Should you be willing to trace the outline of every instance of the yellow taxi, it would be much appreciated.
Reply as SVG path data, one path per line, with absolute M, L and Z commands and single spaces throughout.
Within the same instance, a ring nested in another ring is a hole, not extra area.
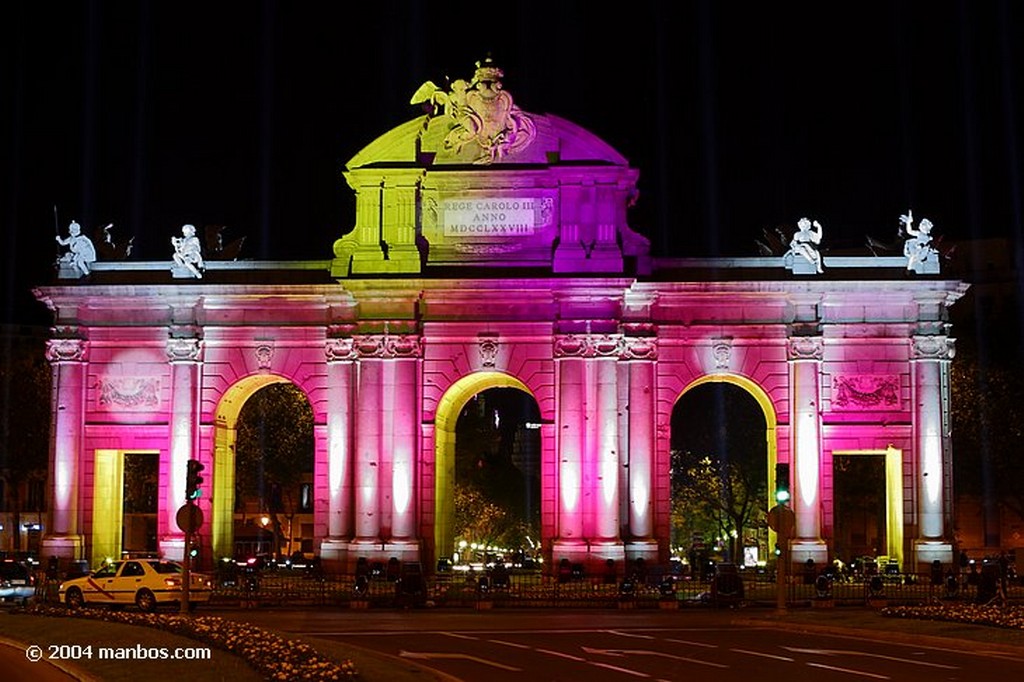
M 161 603 L 180 603 L 181 597 L 183 568 L 179 563 L 160 559 L 129 559 L 106 563 L 99 569 L 84 576 L 64 581 L 59 588 L 60 599 L 70 608 L 75 609 L 87 604 L 119 606 L 134 604 L 143 612 L 151 612 Z M 194 609 L 198 603 L 209 601 L 212 590 L 212 583 L 208 576 L 191 572 L 189 595 L 189 610 Z

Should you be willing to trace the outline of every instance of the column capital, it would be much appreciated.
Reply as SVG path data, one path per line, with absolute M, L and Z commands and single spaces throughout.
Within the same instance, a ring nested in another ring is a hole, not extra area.
M 354 336 L 352 340 L 356 354 L 361 358 L 417 358 L 422 357 L 422 349 L 420 336 L 413 334 L 405 334 L 393 335 L 386 332 L 382 334 L 364 334 Z
M 88 342 L 83 339 L 63 338 L 61 339 L 51 339 L 47 341 L 45 355 L 46 359 L 53 364 L 73 363 L 84 362 L 88 361 Z
M 823 340 L 821 336 L 795 336 L 789 338 L 787 344 L 787 359 L 791 361 L 800 360 L 823 360 Z
M 327 363 L 334 363 L 353 360 L 357 358 L 354 339 L 350 337 L 343 337 L 339 338 L 327 338 L 325 345 L 325 355 Z
M 622 342 L 620 359 L 625 360 L 656 360 L 658 356 L 658 347 L 657 338 L 652 336 L 624 336 Z
M 202 344 L 199 339 L 191 338 L 172 338 L 167 340 L 166 349 L 167 356 L 170 363 L 195 363 L 202 361 Z
M 952 360 L 955 354 L 955 339 L 942 335 L 932 336 L 915 336 L 911 338 L 911 360 Z
M 620 334 L 594 334 L 590 333 L 576 334 L 565 334 L 555 335 L 553 342 L 553 353 L 555 358 L 578 357 L 586 358 L 599 357 L 619 357 L 623 351 L 624 337 Z

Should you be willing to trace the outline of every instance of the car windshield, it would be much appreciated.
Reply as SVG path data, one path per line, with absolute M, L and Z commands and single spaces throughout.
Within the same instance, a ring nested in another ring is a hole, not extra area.
M 6 562 L 0 562 L 0 577 L 7 579 L 16 578 L 25 578 L 28 574 L 26 567 L 17 563 L 8 561 Z
M 178 564 L 172 562 L 162 561 L 158 562 L 154 561 L 152 562 L 148 562 L 151 568 L 158 574 L 176 574 L 182 572 L 182 567 Z
M 113 563 L 105 564 L 103 567 L 94 572 L 93 577 L 114 577 L 121 565 L 121 562 L 115 562 Z

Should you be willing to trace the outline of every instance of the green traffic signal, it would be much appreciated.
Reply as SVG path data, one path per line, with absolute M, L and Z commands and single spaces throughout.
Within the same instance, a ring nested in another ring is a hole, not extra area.
M 201 495 L 201 491 L 200 487 L 204 480 L 200 474 L 206 467 L 197 460 L 191 459 L 187 463 L 186 488 L 186 499 L 190 501 L 198 499 Z
M 780 504 L 785 504 L 791 499 L 790 490 L 790 465 L 787 463 L 777 463 L 775 475 L 775 501 Z

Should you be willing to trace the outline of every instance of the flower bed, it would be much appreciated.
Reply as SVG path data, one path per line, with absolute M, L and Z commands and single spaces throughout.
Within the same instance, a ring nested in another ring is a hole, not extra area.
M 1011 607 L 984 606 L 968 604 L 956 605 L 912 606 L 889 607 L 881 610 L 882 615 L 890 617 L 924 619 L 966 623 L 1013 629 L 1024 629 L 1024 607 L 1015 606 Z
M 56 617 L 76 617 L 160 629 L 173 634 L 190 638 L 241 657 L 267 680 L 325 682 L 356 679 L 358 675 L 351 661 L 346 660 L 339 663 L 321 654 L 304 642 L 287 639 L 249 624 L 239 623 L 214 616 L 189 617 L 173 614 L 120 612 L 103 609 L 80 609 L 73 612 L 63 608 L 46 606 L 33 606 L 16 612 L 32 615 Z

